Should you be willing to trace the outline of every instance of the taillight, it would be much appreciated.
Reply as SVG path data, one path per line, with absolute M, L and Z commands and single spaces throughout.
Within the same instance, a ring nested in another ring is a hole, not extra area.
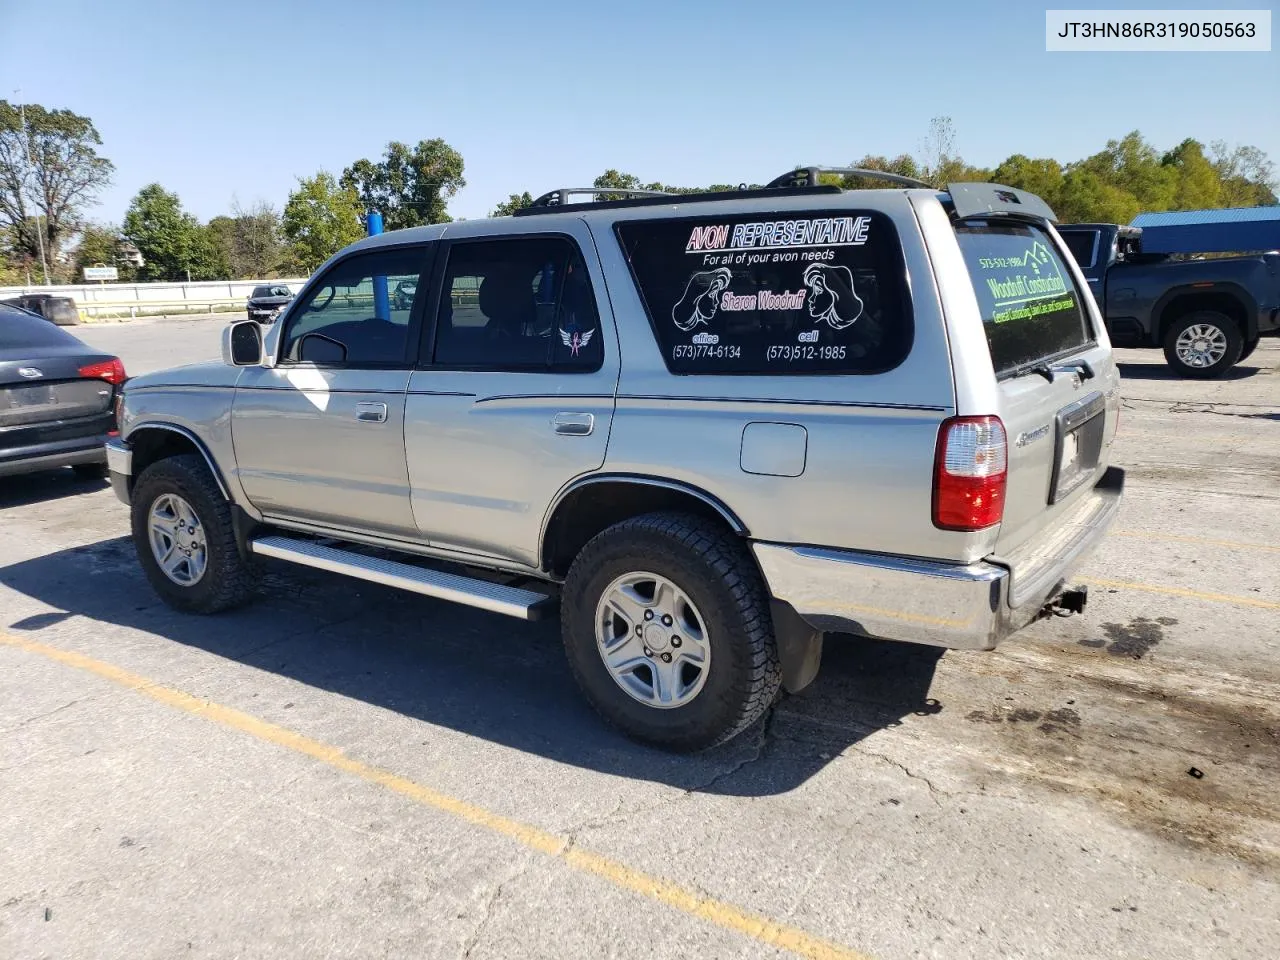
M 1007 478 L 1007 437 L 1002 422 L 993 416 L 951 418 L 943 422 L 939 434 L 936 454 L 933 499 L 933 522 L 938 528 L 961 531 L 977 531 L 993 526 L 1002 520 Z
M 112 384 L 117 385 L 124 383 L 127 378 L 125 369 L 119 357 L 78 368 L 79 377 L 102 379 Z

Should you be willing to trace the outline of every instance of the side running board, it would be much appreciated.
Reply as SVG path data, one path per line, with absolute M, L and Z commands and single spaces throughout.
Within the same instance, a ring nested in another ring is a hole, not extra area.
M 253 553 L 357 578 L 526 620 L 538 620 L 555 605 L 553 598 L 543 593 L 360 554 L 308 541 L 278 536 L 266 536 L 249 542 Z

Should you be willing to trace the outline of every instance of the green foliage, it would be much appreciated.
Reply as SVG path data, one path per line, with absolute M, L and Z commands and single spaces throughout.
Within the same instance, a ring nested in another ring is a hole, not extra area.
M 299 188 L 291 193 L 285 206 L 282 221 L 283 232 L 288 241 L 293 260 L 298 268 L 309 273 L 342 248 L 364 236 L 365 232 L 361 222 L 361 202 L 354 188 L 339 185 L 332 174 L 320 170 L 314 177 L 299 179 Z
M 83 268 L 89 266 L 116 266 L 121 283 L 136 280 L 136 270 L 129 264 L 118 258 L 118 249 L 121 241 L 119 228 L 109 225 L 89 223 L 82 227 L 78 244 L 73 252 L 74 275 L 73 280 L 78 283 L 83 277 Z
M 289 256 L 283 238 L 280 216 L 273 207 L 263 201 L 249 208 L 242 207 L 237 203 L 233 203 L 231 216 L 223 215 L 211 219 L 207 225 L 219 256 L 227 265 L 228 277 L 235 279 L 269 279 L 279 276 Z
M 214 233 L 200 224 L 194 215 L 184 212 L 177 194 L 166 191 L 158 184 L 150 184 L 142 189 L 134 198 L 126 214 L 123 225 L 123 235 L 137 246 L 145 261 L 138 277 L 145 281 L 215 280 L 227 278 L 228 265 L 218 246 Z
M 533 203 L 533 196 L 526 190 L 521 194 L 510 193 L 508 200 L 498 204 L 490 214 L 491 217 L 511 216 L 518 210 L 528 207 Z
M 341 177 L 341 187 L 354 190 L 364 210 L 382 212 L 386 229 L 391 230 L 451 221 L 446 204 L 466 183 L 463 173 L 464 163 L 462 156 L 442 139 L 422 140 L 412 149 L 406 144 L 396 141 L 389 143 L 382 159 L 378 163 L 362 158 L 345 169 Z
M 98 192 L 110 182 L 114 168 L 111 162 L 96 153 L 102 139 L 90 119 L 62 109 L 51 110 L 37 104 L 17 105 L 0 99 L 0 224 L 14 232 L 14 246 L 24 249 L 44 247 L 47 261 L 52 267 L 63 244 L 79 228 L 84 209 L 95 200 Z

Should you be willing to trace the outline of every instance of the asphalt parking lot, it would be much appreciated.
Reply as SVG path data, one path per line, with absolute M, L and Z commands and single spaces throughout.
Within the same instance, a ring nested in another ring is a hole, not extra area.
M 526 624 L 311 571 L 269 567 L 257 605 L 216 619 L 181 616 L 162 605 L 144 581 L 127 538 L 127 512 L 104 484 L 77 482 L 69 471 L 0 481 L 0 957 L 709 957 L 913 958 L 1082 957 L 1274 958 L 1280 949 L 1280 341 L 1271 340 L 1222 382 L 1173 380 L 1156 351 L 1122 351 L 1125 400 L 1115 461 L 1129 470 L 1127 504 L 1112 536 L 1082 574 L 1092 591 L 1085 617 L 1042 621 L 993 653 L 950 653 L 834 637 L 818 681 L 729 746 L 691 759 L 638 748 L 602 727 L 577 694 L 560 650 L 557 624 Z M 83 339 L 121 355 L 131 373 L 217 355 L 220 320 L 82 327 Z

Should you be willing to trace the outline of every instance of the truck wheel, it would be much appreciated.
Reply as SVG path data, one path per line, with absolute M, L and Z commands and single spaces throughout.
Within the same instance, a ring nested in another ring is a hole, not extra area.
M 1247 341 L 1240 356 L 1239 361 L 1242 361 L 1248 358 L 1255 350 L 1261 337 L 1256 336 L 1251 340 Z
M 154 462 L 139 475 L 133 491 L 131 511 L 133 541 L 142 567 L 154 590 L 172 607 L 186 612 L 215 613 L 241 605 L 253 597 L 254 581 L 249 566 L 240 555 L 233 530 L 230 507 L 221 494 L 202 456 L 186 454 Z
M 1180 376 L 1207 379 L 1221 376 L 1242 358 L 1244 347 L 1243 338 L 1235 322 L 1224 314 L 1214 311 L 1196 311 L 1176 319 L 1165 334 L 1164 351 L 1168 363 Z
M 569 664 L 586 697 L 604 718 L 636 740 L 679 751 L 701 750 L 729 740 L 758 720 L 775 700 L 782 679 L 766 591 L 745 546 L 728 531 L 696 516 L 674 513 L 652 513 L 621 522 L 600 533 L 585 546 L 571 566 L 562 595 L 562 632 Z

